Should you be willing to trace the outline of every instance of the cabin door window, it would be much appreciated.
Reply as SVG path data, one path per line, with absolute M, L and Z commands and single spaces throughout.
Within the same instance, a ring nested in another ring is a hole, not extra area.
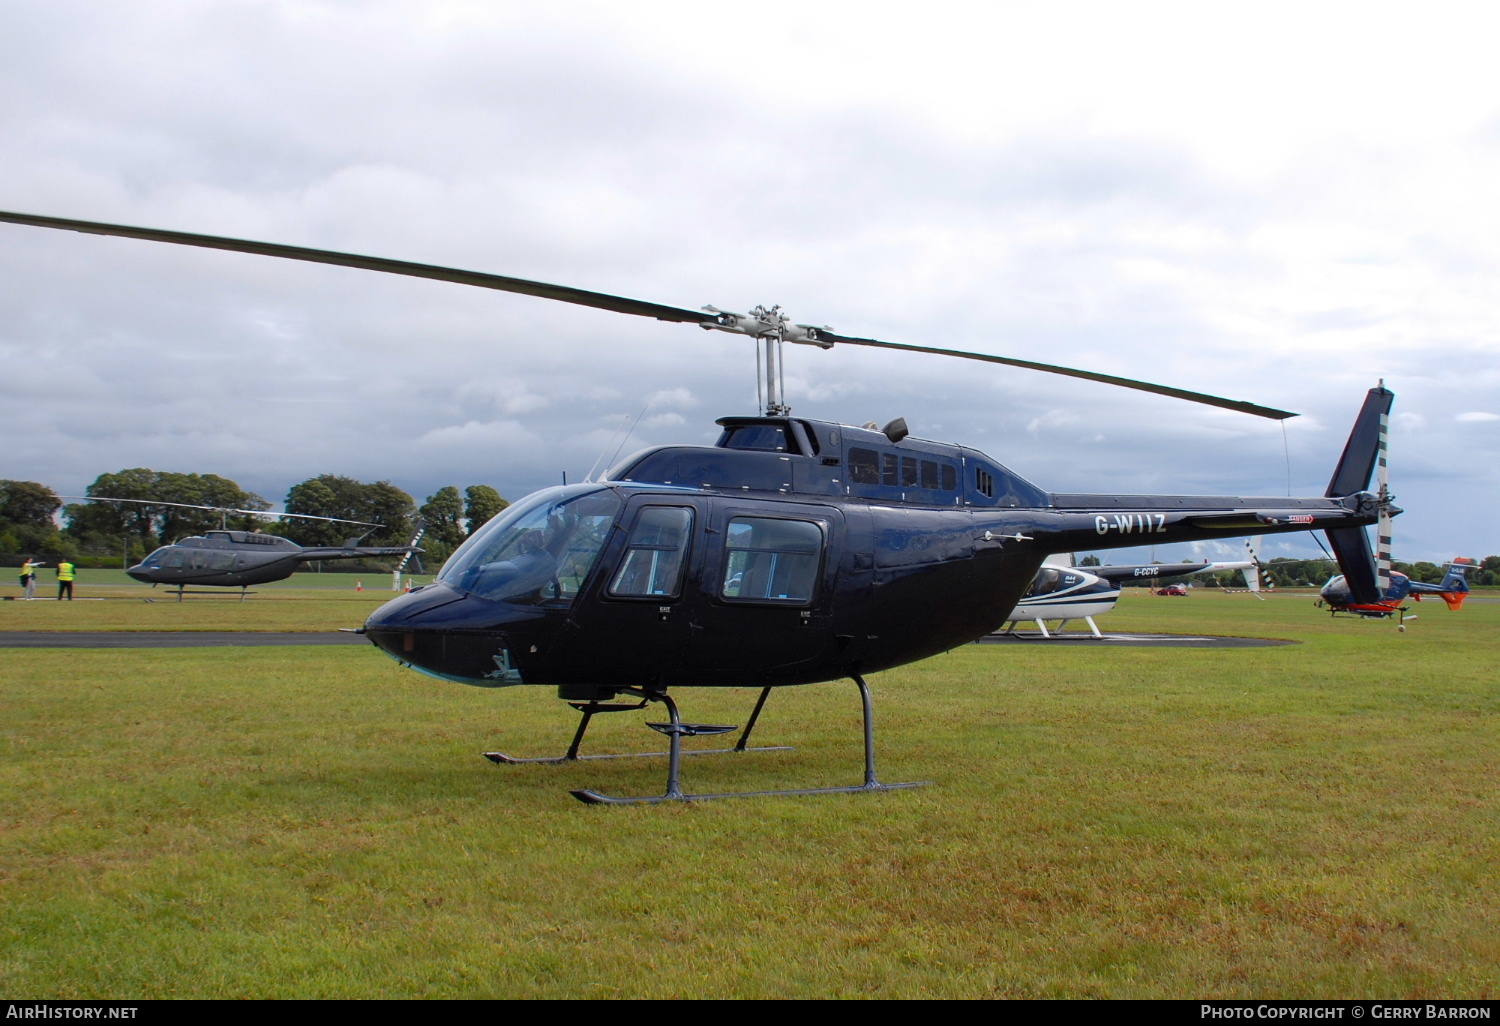
M 609 595 L 616 597 L 676 598 L 680 593 L 682 576 L 688 544 L 692 532 L 693 512 L 692 508 L 648 506 L 642 509 L 631 532 L 626 554 L 609 587 Z
M 729 522 L 726 537 L 726 560 L 721 595 L 730 600 L 782 602 L 804 604 L 811 601 L 815 592 L 824 544 L 824 530 L 819 522 L 761 517 L 734 517 Z

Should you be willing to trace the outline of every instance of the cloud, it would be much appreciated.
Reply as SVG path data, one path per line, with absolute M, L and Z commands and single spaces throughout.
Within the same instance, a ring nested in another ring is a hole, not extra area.
M 660 390 L 651 394 L 648 400 L 650 409 L 692 409 L 701 405 L 701 401 L 688 389 L 679 387 L 670 389 Z
M 1081 418 L 1076 411 L 1069 409 L 1053 409 L 1040 416 L 1032 419 L 1026 426 L 1026 432 L 1034 435 L 1061 427 L 1070 427 L 1079 423 Z
M 0 43 L 0 207 L 290 242 L 482 270 L 687 307 L 783 303 L 797 320 L 857 335 L 1083 367 L 1293 409 L 1304 415 L 1283 426 L 1082 381 L 908 353 L 787 347 L 787 390 L 797 414 L 855 423 L 905 416 L 915 434 L 971 444 L 1056 490 L 1252 492 L 1321 491 L 1365 390 L 1383 376 L 1397 392 L 1394 480 L 1404 480 L 1403 538 L 1425 556 L 1500 549 L 1482 510 L 1500 503 L 1500 441 L 1465 428 L 1500 408 L 1500 361 L 1490 337 L 1500 306 L 1491 284 L 1500 270 L 1499 160 L 1484 27 L 1455 36 L 1434 21 L 1303 14 L 1297 33 L 1209 8 L 1172 14 L 1091 8 L 1088 18 L 1033 5 L 936 10 L 922 20 L 767 1 L 778 44 L 756 52 L 757 75 L 702 40 L 741 38 L 743 9 L 705 8 L 684 19 L 669 7 L 382 4 L 365 9 L 310 2 L 110 5 L 65 1 L 19 7 Z M 0 225 L 0 424 L 8 474 L 75 492 L 100 472 L 138 465 L 222 473 L 271 496 L 322 471 L 393 479 L 417 495 L 454 481 L 491 481 L 511 496 L 587 472 L 620 423 L 651 407 L 625 445 L 713 441 L 716 416 L 754 411 L 754 343 L 721 333 L 445 283 Z M 1450 499 L 1440 511 L 1413 494 L 1417 481 Z M 1455 394 L 1476 413 L 1450 414 Z

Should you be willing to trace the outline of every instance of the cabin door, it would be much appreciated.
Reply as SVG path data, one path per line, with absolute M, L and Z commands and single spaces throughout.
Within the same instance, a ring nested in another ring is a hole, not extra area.
M 714 510 L 690 613 L 688 652 L 681 681 L 688 684 L 755 686 L 786 682 L 789 670 L 828 655 L 834 646 L 832 618 L 845 534 L 842 514 L 836 508 L 810 504 L 753 501 L 721 506 Z

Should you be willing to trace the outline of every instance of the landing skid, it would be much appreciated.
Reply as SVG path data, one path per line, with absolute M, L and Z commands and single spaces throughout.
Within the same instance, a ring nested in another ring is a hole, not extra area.
M 670 756 L 669 750 L 655 752 L 623 753 L 531 758 L 517 758 L 498 752 L 484 752 L 484 757 L 494 763 L 506 765 L 560 765 L 574 762 L 641 758 L 656 758 Z M 680 753 L 682 757 L 752 752 L 792 751 L 794 746 L 753 746 L 755 747 L 685 750 Z
M 765 791 L 686 794 L 680 786 L 681 737 L 704 733 L 722 732 L 725 728 L 719 725 L 683 724 L 675 703 L 665 692 L 645 695 L 646 701 L 660 701 L 668 708 L 671 723 L 649 725 L 668 736 L 670 741 L 668 777 L 665 792 L 660 795 L 620 797 L 607 796 L 590 789 L 574 789 L 569 792 L 585 804 L 652 804 L 673 801 L 699 801 L 735 797 L 792 796 L 877 792 L 925 786 L 926 782 L 883 784 L 877 780 L 875 771 L 872 705 L 867 685 L 859 675 L 852 676 L 861 693 L 864 725 L 865 761 L 865 780 L 862 785 Z M 770 688 L 763 690 L 755 711 L 757 716 Z M 749 733 L 748 725 L 740 743 Z
M 844 794 L 888 791 L 926 786 L 928 782 L 906 782 L 894 784 L 854 785 L 843 787 L 816 788 L 781 790 L 691 794 L 687 794 L 635 797 L 611 797 L 586 789 L 574 789 L 569 792 L 585 804 L 625 805 L 632 804 L 652 804 L 670 801 L 696 801 L 740 797 L 800 796 L 830 794 Z
M 1037 618 L 1033 620 L 1042 638 L 1048 640 L 1063 636 L 1067 624 L 1078 617 L 1070 617 L 1061 619 L 1055 633 L 1049 632 L 1043 619 Z M 1092 617 L 1088 615 L 1081 617 L 1088 625 L 1092 633 L 1093 638 L 1103 640 L 1103 636 Z M 1014 635 L 1019 624 L 1019 620 L 1009 621 L 1002 633 Z
M 672 751 L 658 752 L 579 755 L 579 747 L 594 714 L 633 711 L 645 708 L 651 699 L 645 696 L 641 702 L 634 704 L 617 704 L 593 702 L 569 702 L 571 706 L 584 715 L 566 754 L 556 757 L 517 758 L 498 752 L 484 752 L 484 757 L 497 764 L 512 765 L 536 764 L 543 765 L 558 765 L 570 762 L 670 756 Z M 678 755 L 695 756 L 741 752 L 792 751 L 792 746 L 773 746 L 747 747 L 747 742 L 768 697 L 771 689 L 764 687 L 738 741 L 733 748 L 684 751 Z M 679 724 L 682 733 L 687 736 L 727 733 L 739 728 L 733 725 Z M 647 724 L 652 728 L 670 735 L 671 724 Z

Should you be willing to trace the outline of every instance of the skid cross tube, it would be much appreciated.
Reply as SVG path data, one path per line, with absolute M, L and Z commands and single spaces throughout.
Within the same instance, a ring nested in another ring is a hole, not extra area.
M 651 724 L 655 728 L 668 735 L 670 740 L 669 765 L 666 790 L 662 795 L 629 797 L 615 797 L 604 795 L 590 789 L 574 789 L 570 793 L 584 803 L 614 805 L 708 800 L 733 797 L 790 796 L 876 792 L 925 786 L 928 782 L 909 782 L 885 784 L 878 781 L 875 768 L 872 700 L 866 683 L 857 673 L 850 677 L 857 684 L 861 697 L 864 732 L 865 779 L 863 784 L 852 786 L 721 793 L 687 794 L 681 790 L 679 774 L 681 753 L 680 737 L 719 729 L 713 725 L 682 724 L 675 704 L 665 693 L 647 696 L 648 700 L 661 701 L 666 705 L 671 718 L 671 724 Z M 763 691 L 756 709 L 757 715 L 765 699 L 768 688 Z
M 651 752 L 579 755 L 579 751 L 582 739 L 594 715 L 598 713 L 630 711 L 644 709 L 650 700 L 644 692 L 631 689 L 629 693 L 643 696 L 641 703 L 628 705 L 591 702 L 568 703 L 583 715 L 566 755 L 556 757 L 516 758 L 500 752 L 484 752 L 484 757 L 494 763 L 508 765 L 538 764 L 543 765 L 561 765 L 569 762 L 670 756 L 670 752 Z M 742 752 L 791 751 L 792 746 L 769 746 L 747 747 L 746 743 L 763 707 L 770 689 L 765 687 L 736 745 L 732 748 L 687 750 L 680 752 L 680 756 L 696 756 Z M 702 729 L 693 733 L 709 733 Z

